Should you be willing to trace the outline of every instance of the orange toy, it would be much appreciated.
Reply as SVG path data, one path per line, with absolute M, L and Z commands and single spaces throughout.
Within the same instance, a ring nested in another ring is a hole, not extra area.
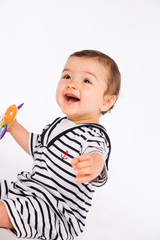
M 18 109 L 16 105 L 13 105 L 11 106 L 7 109 L 3 118 L 4 122 L 7 124 L 8 124 L 12 123 L 18 111 Z
M 14 105 L 13 105 L 8 108 L 5 113 L 3 117 L 0 118 L 0 139 L 2 139 L 5 134 L 7 130 L 11 125 L 11 124 L 14 120 L 16 116 L 18 111 L 23 105 L 23 103 L 18 106 Z

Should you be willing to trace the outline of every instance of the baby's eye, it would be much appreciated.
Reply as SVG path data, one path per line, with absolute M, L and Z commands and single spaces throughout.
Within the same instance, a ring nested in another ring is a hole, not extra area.
M 62 78 L 68 79 L 72 79 L 71 78 L 69 75 L 66 75 Z
M 91 81 L 87 79 L 86 80 L 85 78 L 84 83 L 91 84 Z

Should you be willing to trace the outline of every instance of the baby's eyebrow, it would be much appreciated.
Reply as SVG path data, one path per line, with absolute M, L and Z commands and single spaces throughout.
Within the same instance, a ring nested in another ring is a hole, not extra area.
M 86 71 L 84 72 L 93 76 L 93 77 L 97 79 L 97 77 L 94 73 Z
M 61 72 L 67 71 L 71 71 L 68 69 L 63 69 L 63 71 Z
M 83 72 L 91 75 L 97 80 L 98 80 L 97 76 L 93 73 L 88 71 L 85 71 Z M 62 73 L 66 71 L 72 71 L 69 69 L 65 69 L 67 68 L 63 69 Z

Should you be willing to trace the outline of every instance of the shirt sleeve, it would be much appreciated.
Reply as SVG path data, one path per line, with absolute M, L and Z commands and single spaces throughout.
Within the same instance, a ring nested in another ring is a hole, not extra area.
M 29 133 L 29 149 L 30 155 L 34 158 L 35 158 L 35 154 L 36 154 L 40 146 L 43 145 L 44 136 L 46 132 L 49 128 L 51 124 L 47 124 L 49 125 L 46 125 L 43 129 L 41 134 L 34 133 L 30 132 L 32 133 Z
M 102 171 L 95 181 L 92 181 L 91 183 L 93 186 L 100 187 L 104 185 L 107 181 L 108 177 L 106 166 L 104 163 L 104 167 Z
M 110 147 L 109 143 L 105 137 L 105 136 L 101 135 L 103 136 L 96 137 L 98 136 L 91 137 L 93 138 L 87 139 L 87 140 L 83 147 L 83 153 L 81 154 L 88 153 L 92 153 L 96 152 L 102 155 L 102 156 L 104 160 L 104 166 L 102 171 L 95 181 L 92 181 L 91 183 L 93 186 L 100 187 L 104 185 L 107 181 L 108 177 L 106 163 L 107 160 L 108 162 L 108 159 L 110 151 Z
M 41 144 L 41 136 L 38 134 L 34 133 L 30 133 L 29 136 L 29 149 L 30 155 L 34 158 L 36 153 L 37 153 L 38 150 Z

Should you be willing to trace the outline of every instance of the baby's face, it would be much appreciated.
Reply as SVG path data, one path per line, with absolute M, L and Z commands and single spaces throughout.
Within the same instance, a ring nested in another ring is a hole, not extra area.
M 102 111 L 104 111 L 104 102 L 106 102 L 106 96 L 103 95 L 107 88 L 107 84 L 106 81 L 108 72 L 106 70 L 103 65 L 102 65 L 93 59 L 89 59 L 76 57 L 70 57 L 66 63 L 57 87 L 56 98 L 58 104 L 65 115 L 71 120 L 77 124 L 80 123 L 88 123 L 86 122 L 95 123 L 99 123 L 99 119 Z

